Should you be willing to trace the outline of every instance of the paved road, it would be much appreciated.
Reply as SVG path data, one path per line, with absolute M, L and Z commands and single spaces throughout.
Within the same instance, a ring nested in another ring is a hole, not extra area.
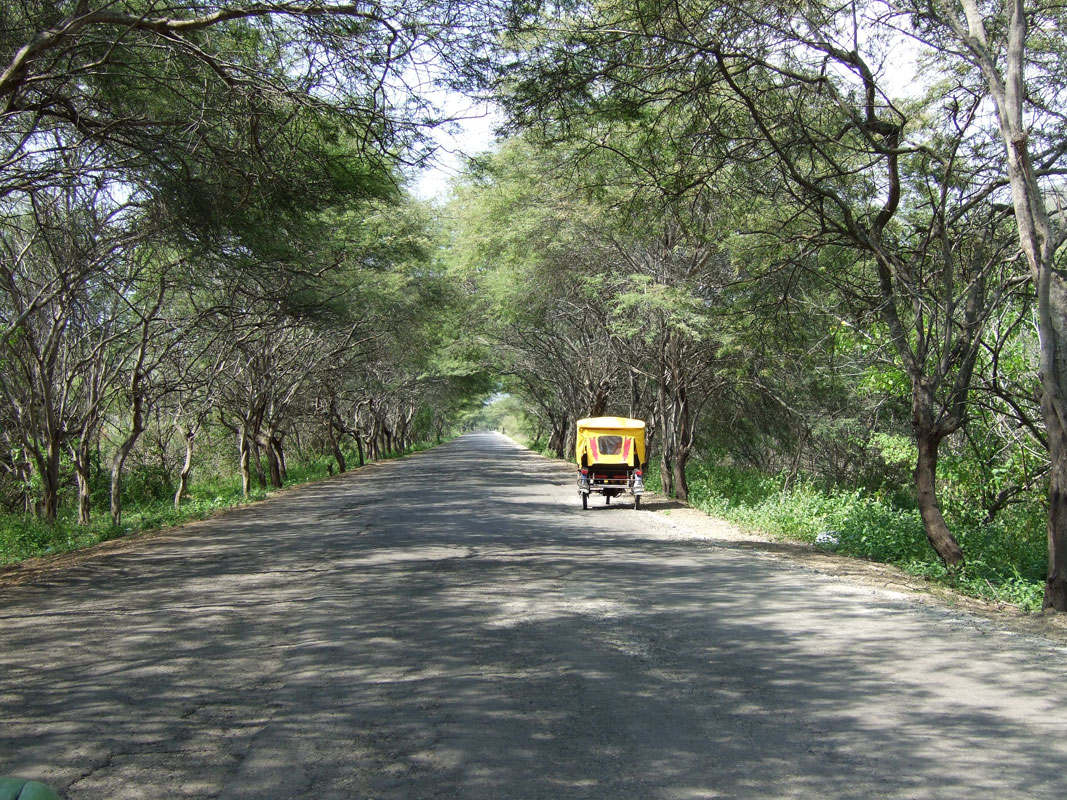
M 489 433 L 462 438 L 434 451 L 346 475 L 19 586 L 0 589 L 0 773 L 44 778 L 70 799 L 499 798 L 1063 798 L 1067 792 L 1067 687 L 1062 650 L 1038 640 L 1006 637 L 956 614 L 934 612 L 902 599 L 751 554 L 672 538 L 661 514 L 614 506 L 581 512 L 570 472 Z

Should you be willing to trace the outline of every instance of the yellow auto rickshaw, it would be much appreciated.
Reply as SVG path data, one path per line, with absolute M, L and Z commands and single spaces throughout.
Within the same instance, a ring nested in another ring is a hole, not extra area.
M 579 468 L 578 489 L 581 496 L 583 509 L 587 509 L 589 495 L 595 492 L 604 495 L 606 504 L 610 504 L 611 498 L 628 491 L 634 498 L 634 508 L 639 510 L 641 497 L 644 491 L 643 470 L 647 464 L 645 448 L 645 423 L 640 420 L 618 417 L 598 417 L 577 420 L 576 461 Z

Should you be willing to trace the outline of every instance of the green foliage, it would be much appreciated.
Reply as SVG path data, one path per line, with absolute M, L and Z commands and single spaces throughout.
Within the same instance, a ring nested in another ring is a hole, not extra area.
M 170 475 L 160 466 L 149 466 L 145 465 L 130 471 L 123 481 L 123 490 L 125 495 L 135 502 L 148 502 L 172 500 L 175 488 L 171 481 Z
M 193 484 L 180 509 L 175 511 L 173 504 L 173 489 L 155 468 L 139 468 L 130 472 L 124 487 L 128 500 L 121 527 L 112 526 L 107 516 L 99 515 L 90 525 L 78 525 L 71 509 L 51 526 L 29 515 L 0 514 L 0 565 L 14 564 L 30 558 L 58 554 L 86 548 L 109 540 L 209 517 L 221 510 L 240 506 L 266 498 L 274 491 L 255 486 L 247 500 L 243 497 L 240 479 L 235 477 L 211 477 Z M 285 485 L 293 487 L 327 477 L 329 459 L 317 458 L 290 465 Z M 415 452 L 434 446 L 434 442 L 422 441 L 414 444 L 408 452 Z M 382 458 L 397 458 L 405 454 L 389 453 Z
M 122 533 L 103 523 L 90 526 L 79 526 L 71 519 L 60 520 L 52 526 L 31 517 L 16 515 L 0 515 L 0 564 L 12 564 L 32 557 L 66 552 L 91 546 L 115 537 Z
M 692 464 L 689 474 L 692 505 L 748 529 L 758 530 L 780 538 L 813 543 L 843 554 L 895 565 L 910 573 L 947 585 L 968 595 L 1016 605 L 1027 611 L 1040 611 L 1047 560 L 1043 510 L 1038 502 L 1019 506 L 988 523 L 974 504 L 952 508 L 945 514 L 967 557 L 964 572 L 950 575 L 928 544 L 918 512 L 860 490 L 824 489 L 808 482 L 783 490 L 781 478 L 705 461 Z M 658 465 L 651 464 L 649 485 L 658 483 Z
M 877 448 L 882 459 L 887 465 L 913 465 L 917 458 L 917 446 L 912 437 L 907 437 L 902 435 L 876 432 L 871 437 L 871 443 Z

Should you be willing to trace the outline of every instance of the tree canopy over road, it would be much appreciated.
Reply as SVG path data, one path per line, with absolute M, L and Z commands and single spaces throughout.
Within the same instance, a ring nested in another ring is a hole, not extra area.
M 564 456 L 578 417 L 619 412 L 648 419 L 662 490 L 685 500 L 708 462 L 875 496 L 915 511 L 929 545 L 951 575 L 967 571 L 979 541 L 997 539 L 1008 553 L 1039 545 L 1049 558 L 1043 605 L 1067 611 L 1067 298 L 1063 216 L 1067 137 L 1062 6 L 1038 0 L 812 3 L 604 0 L 558 4 L 390 0 L 379 3 L 81 1 L 10 4 L 0 11 L 0 338 L 4 504 L 55 522 L 69 505 L 87 523 L 97 495 L 106 494 L 112 522 L 121 522 L 124 474 L 156 472 L 180 504 L 202 441 L 216 466 L 232 462 L 244 485 L 284 480 L 287 453 L 326 454 L 339 470 L 353 454 L 379 456 L 442 433 L 494 391 L 508 393 L 531 437 Z M 496 100 L 508 118 L 497 147 L 472 161 L 445 209 L 409 198 L 403 177 L 430 157 L 432 129 L 446 123 L 422 89 L 426 79 Z
M 687 498 L 686 463 L 694 449 L 767 471 L 884 488 L 889 462 L 901 446 L 911 452 L 913 497 L 930 544 L 950 570 L 964 569 L 966 554 L 945 516 L 939 483 L 946 475 L 943 454 L 953 461 L 951 488 L 982 508 L 987 526 L 1015 501 L 1044 491 L 1050 562 L 1044 604 L 1067 610 L 1064 406 L 1067 353 L 1062 209 L 1065 138 L 1062 9 L 1050 3 L 897 4 L 655 3 L 606 1 L 529 9 L 505 36 L 498 87 L 516 136 L 475 170 L 460 201 L 474 268 L 506 270 L 550 294 L 545 303 L 516 303 L 507 286 L 493 295 L 518 315 L 496 314 L 504 370 L 548 429 L 559 454 L 572 418 L 610 405 L 655 420 L 664 489 Z M 579 374 L 555 372 L 564 391 L 548 391 L 542 377 L 556 358 Z M 563 337 L 575 351 L 562 354 L 558 337 L 527 335 L 538 328 L 583 332 Z

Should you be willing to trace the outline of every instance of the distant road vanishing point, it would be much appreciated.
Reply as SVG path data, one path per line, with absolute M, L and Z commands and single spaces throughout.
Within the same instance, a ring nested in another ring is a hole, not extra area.
M 1043 640 L 1006 636 L 966 616 L 813 572 L 779 559 L 671 535 L 661 505 L 580 506 L 573 469 L 525 451 L 501 435 L 470 434 L 425 453 L 351 472 L 202 523 L 150 537 L 0 591 L 0 773 L 42 780 L 70 800 L 472 798 L 491 800 L 763 798 L 1062 798 L 1067 795 L 1067 691 L 1062 650 Z

